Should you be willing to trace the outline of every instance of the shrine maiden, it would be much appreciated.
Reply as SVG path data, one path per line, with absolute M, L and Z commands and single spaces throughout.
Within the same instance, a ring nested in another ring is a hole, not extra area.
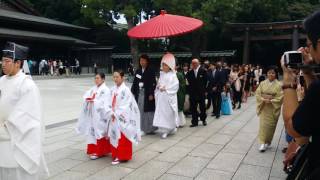
M 124 73 L 121 71 L 115 71 L 113 75 L 115 86 L 111 89 L 112 97 L 112 114 L 109 128 L 108 135 L 110 139 L 112 154 L 113 161 L 112 162 L 113 165 L 119 164 L 120 162 L 127 161 L 132 159 L 132 143 L 137 144 L 141 140 L 140 117 L 140 112 L 137 104 L 134 97 L 129 88 L 125 85 L 124 80 Z
M 31 77 L 24 74 L 21 69 L 23 64 L 23 60 L 27 58 L 28 48 L 17 44 L 9 42 L 7 43 L 3 52 L 2 63 L 3 71 L 6 75 L 0 78 L 0 180 L 36 180 L 43 178 L 40 174 L 47 175 L 48 171 L 44 158 L 44 155 L 42 149 L 42 142 L 44 130 L 42 123 L 41 103 L 39 90 L 31 78 Z
M 87 140 L 87 153 L 92 160 L 102 157 L 106 155 L 111 152 L 111 147 L 109 141 L 107 137 L 107 129 L 111 115 L 111 92 L 105 84 L 105 74 L 100 73 L 95 76 L 95 86 L 85 93 L 83 97 L 83 108 L 80 115 L 76 129 L 78 133 L 86 136 Z
M 156 108 L 155 113 L 153 126 L 159 127 L 159 131 L 162 133 L 161 137 L 166 139 L 168 135 L 176 132 L 179 125 L 178 112 L 178 107 L 177 94 L 179 87 L 179 81 L 176 75 L 175 68 L 175 58 L 172 54 L 168 53 L 163 56 L 161 63 L 161 69 L 159 81 L 158 81 L 155 93 Z

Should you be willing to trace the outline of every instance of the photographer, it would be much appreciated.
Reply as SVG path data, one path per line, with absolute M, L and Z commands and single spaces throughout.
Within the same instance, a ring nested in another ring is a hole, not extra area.
M 320 81 L 316 79 L 315 73 L 311 69 L 302 68 L 307 89 L 305 93 L 305 97 L 299 105 L 296 89 L 297 87 L 297 70 L 290 69 L 285 64 L 283 56 L 281 62 L 284 74 L 283 79 L 284 100 L 283 107 L 283 113 L 284 123 L 287 131 L 293 138 L 310 137 L 310 142 L 307 153 L 308 163 L 304 172 L 305 177 L 303 179 L 320 179 L 320 153 L 319 155 L 320 147 L 320 121 L 317 117 L 318 106 L 320 108 Z M 317 11 L 306 19 L 304 22 L 304 27 L 307 34 L 307 47 L 298 49 L 303 54 L 305 66 L 315 63 L 320 64 L 320 11 Z

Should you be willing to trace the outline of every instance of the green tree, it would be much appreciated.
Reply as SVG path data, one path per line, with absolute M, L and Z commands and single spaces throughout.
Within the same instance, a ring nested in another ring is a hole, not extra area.
M 127 22 L 129 30 L 137 24 L 141 18 L 141 12 L 145 10 L 146 12 L 150 12 L 150 7 L 152 0 L 81 0 L 82 6 L 81 12 L 87 17 L 91 18 L 96 25 L 102 25 L 115 23 L 114 19 L 118 19 L 120 14 L 124 14 L 124 16 Z M 138 56 L 139 52 L 137 40 L 131 38 L 130 41 L 131 53 L 133 57 L 133 63 L 138 67 Z
M 91 26 L 94 24 L 87 17 L 86 19 L 82 13 L 81 15 L 81 5 L 80 0 L 54 0 L 56 1 L 48 0 L 27 0 L 32 7 L 38 11 L 44 16 L 49 18 L 54 19 L 68 23 L 85 26 Z
M 193 57 L 199 57 L 201 51 L 206 49 L 208 41 L 208 33 L 212 33 L 213 30 L 218 30 L 222 31 L 222 27 L 224 26 L 225 22 L 230 21 L 237 15 L 238 9 L 239 0 L 206 0 L 202 1 L 196 0 L 187 0 L 183 1 L 183 6 L 181 5 L 181 1 L 177 0 L 173 0 L 169 1 L 165 0 L 158 0 L 154 3 L 156 9 L 166 9 L 169 13 L 188 16 L 200 19 L 204 22 L 204 27 L 197 31 L 193 32 L 191 36 L 192 42 L 191 46 Z M 221 34 L 217 34 L 218 36 Z

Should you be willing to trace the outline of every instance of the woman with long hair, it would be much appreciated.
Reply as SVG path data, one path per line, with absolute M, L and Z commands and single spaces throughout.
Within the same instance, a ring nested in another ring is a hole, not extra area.
M 243 94 L 243 102 L 246 103 L 248 98 L 250 95 L 251 82 L 252 78 L 249 65 L 244 65 L 243 67 L 244 79 Z

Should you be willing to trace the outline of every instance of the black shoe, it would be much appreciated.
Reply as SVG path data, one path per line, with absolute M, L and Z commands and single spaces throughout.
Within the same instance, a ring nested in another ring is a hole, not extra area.
M 154 132 L 150 132 L 145 134 L 149 135 L 156 135 L 156 133 Z
M 240 109 L 241 107 L 241 105 L 239 105 L 237 109 Z
M 197 127 L 199 125 L 195 125 L 194 124 L 190 125 L 191 129 L 193 127 Z
M 212 117 L 217 115 L 214 114 L 216 113 L 212 113 L 211 115 Z
M 206 126 L 207 124 L 207 122 L 205 121 L 203 121 L 203 126 Z
M 216 116 L 216 119 L 219 119 L 220 118 L 220 114 L 219 116 Z

